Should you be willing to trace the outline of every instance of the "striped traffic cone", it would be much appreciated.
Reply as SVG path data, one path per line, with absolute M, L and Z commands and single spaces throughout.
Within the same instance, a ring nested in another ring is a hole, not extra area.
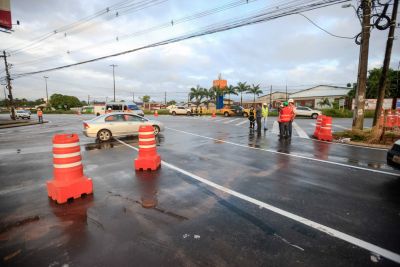
M 47 182 L 47 186 L 48 196 L 59 204 L 65 203 L 70 199 L 75 199 L 80 197 L 85 194 L 91 194 L 93 191 L 93 186 L 91 178 L 87 178 L 83 173 L 83 168 L 79 142 L 79 138 L 77 134 L 58 134 L 53 137 L 53 156 L 54 176 L 53 180 Z
M 155 170 L 159 168 L 161 163 L 161 157 L 157 154 L 155 137 L 154 132 L 153 126 L 149 125 L 143 125 L 139 127 L 139 149 L 138 158 L 134 162 L 135 170 Z

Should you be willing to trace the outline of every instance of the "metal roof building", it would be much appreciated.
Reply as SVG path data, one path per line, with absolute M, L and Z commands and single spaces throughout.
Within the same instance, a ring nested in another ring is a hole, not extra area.
M 351 88 L 325 85 L 320 85 L 311 88 L 299 91 L 295 93 L 290 94 L 290 98 L 294 99 L 296 106 L 307 106 L 313 108 L 327 108 L 331 107 L 331 103 L 337 100 L 342 98 L 346 98 L 347 95 Z M 321 105 L 319 104 L 323 99 L 328 99 L 330 105 Z

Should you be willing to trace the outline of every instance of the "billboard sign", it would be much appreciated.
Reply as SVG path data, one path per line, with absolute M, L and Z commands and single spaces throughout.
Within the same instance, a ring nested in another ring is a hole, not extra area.
M 11 30 L 12 26 L 11 14 L 10 1 L 11 0 L 0 0 L 0 28 L 4 28 L 8 30 Z
M 365 99 L 365 110 L 375 110 L 376 106 L 377 99 Z M 382 104 L 383 109 L 391 109 L 392 103 L 392 99 L 384 99 L 383 106 Z M 352 110 L 354 110 L 355 106 L 355 102 L 353 98 L 352 105 Z

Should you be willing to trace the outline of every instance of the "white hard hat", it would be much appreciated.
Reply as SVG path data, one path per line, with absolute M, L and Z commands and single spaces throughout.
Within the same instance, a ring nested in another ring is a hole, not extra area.
M 108 110 L 111 110 L 111 108 L 108 108 Z
M 266 106 L 267 104 L 268 103 L 264 103 L 262 104 Z
M 289 99 L 288 102 L 290 103 L 294 103 L 294 100 L 293 99 Z

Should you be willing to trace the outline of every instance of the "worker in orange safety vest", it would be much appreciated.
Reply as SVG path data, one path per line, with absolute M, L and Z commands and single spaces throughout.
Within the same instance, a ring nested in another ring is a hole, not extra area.
M 292 120 L 293 116 L 293 110 L 289 107 L 288 106 L 288 102 L 284 102 L 283 105 L 284 107 L 280 110 L 278 119 L 279 125 L 280 134 L 280 138 L 284 137 L 291 137 L 289 133 L 289 122 Z
M 38 119 L 39 123 L 43 123 L 43 113 L 41 109 L 38 109 L 37 112 Z

